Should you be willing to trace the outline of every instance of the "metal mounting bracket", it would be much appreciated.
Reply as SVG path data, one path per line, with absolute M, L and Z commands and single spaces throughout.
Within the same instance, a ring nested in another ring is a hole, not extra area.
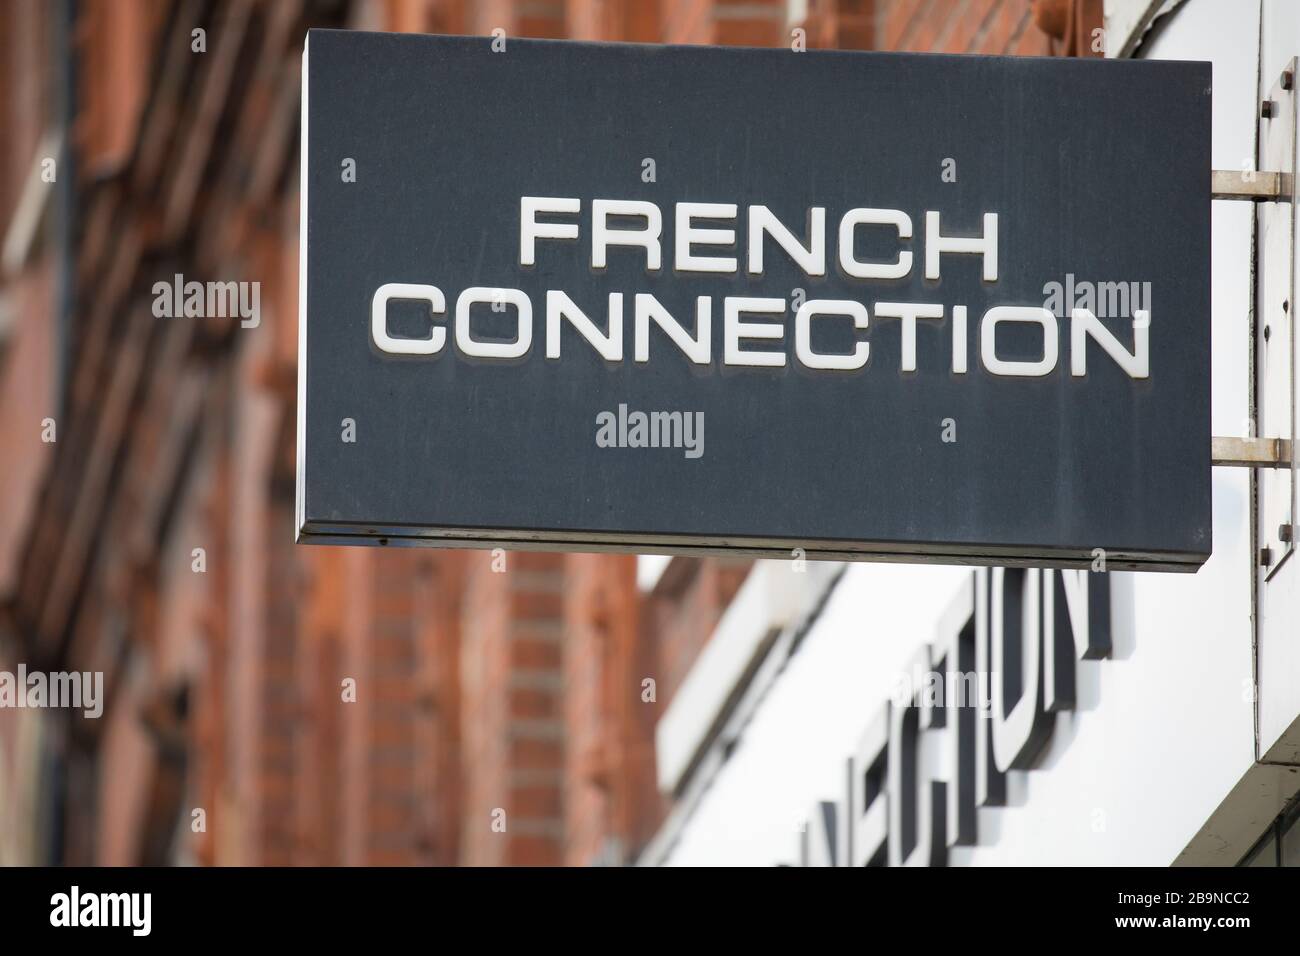
M 1218 200 L 1273 201 L 1290 196 L 1293 183 L 1292 178 L 1275 171 L 1266 172 L 1225 170 L 1212 170 L 1211 198 Z
M 1290 440 L 1274 438 L 1247 438 L 1213 437 L 1212 442 L 1211 463 L 1215 466 L 1228 466 L 1262 468 L 1277 468 L 1290 467 L 1293 463 L 1293 444 Z

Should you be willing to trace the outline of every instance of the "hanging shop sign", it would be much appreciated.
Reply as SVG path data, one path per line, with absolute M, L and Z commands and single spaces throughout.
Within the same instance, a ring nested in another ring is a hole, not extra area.
M 1211 552 L 1209 375 L 1210 65 L 673 47 L 311 31 L 304 58 L 297 531 L 304 541 L 683 552 L 799 553 L 813 557 L 1075 566 L 1192 570 Z

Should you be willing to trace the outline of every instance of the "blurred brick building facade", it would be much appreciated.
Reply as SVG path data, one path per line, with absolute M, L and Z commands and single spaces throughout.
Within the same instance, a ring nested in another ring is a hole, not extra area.
M 307 547 L 293 545 L 299 55 L 308 26 L 616 40 L 782 46 L 802 27 L 809 47 L 1085 56 L 1102 0 L 276 0 L 5 0 L 0 35 L 0 200 L 0 668 L 104 671 L 108 704 L 99 721 L 58 711 L 0 710 L 0 863 L 403 864 L 615 864 L 631 862 L 663 818 L 666 798 L 655 791 L 653 726 L 748 570 L 744 561 L 674 559 L 649 593 L 638 590 L 635 557 Z M 261 282 L 261 322 L 153 317 L 151 287 L 174 276 Z

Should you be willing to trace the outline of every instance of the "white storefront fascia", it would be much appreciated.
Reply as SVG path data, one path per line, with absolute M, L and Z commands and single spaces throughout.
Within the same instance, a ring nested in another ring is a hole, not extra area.
M 1195 575 L 1109 572 L 1112 649 L 1108 658 L 1076 662 L 1077 704 L 1054 715 L 1051 734 L 1033 766 L 1008 773 L 1006 806 L 979 808 L 975 845 L 953 847 L 947 861 L 960 865 L 1167 865 L 1173 863 L 1236 863 L 1298 787 L 1284 750 L 1300 727 L 1300 597 L 1300 561 L 1290 561 L 1289 580 L 1264 607 L 1273 617 L 1260 632 L 1258 663 L 1252 619 L 1256 579 L 1251 523 L 1251 478 L 1248 469 L 1215 468 L 1213 478 L 1214 554 Z M 796 643 L 774 650 L 787 656 L 762 668 L 769 675 L 760 691 L 742 694 L 732 685 L 714 689 L 711 699 L 749 699 L 724 750 L 702 759 L 683 778 L 681 758 L 660 749 L 670 768 L 664 790 L 677 790 L 676 810 L 641 861 L 672 865 L 767 865 L 799 862 L 808 822 L 823 801 L 846 804 L 845 762 L 922 647 L 934 640 L 945 612 L 972 577 L 970 568 L 855 564 L 840 576 Z M 1138 49 L 1138 56 L 1214 62 L 1214 169 L 1253 168 L 1260 77 L 1261 5 L 1233 0 L 1188 0 L 1160 18 Z M 1249 408 L 1253 209 L 1248 202 L 1216 202 L 1213 207 L 1212 434 L 1239 436 Z M 1300 10 L 1265 0 L 1263 70 L 1277 72 L 1283 59 L 1269 47 L 1300 52 Z M 942 780 L 945 773 L 944 727 L 922 732 L 920 762 Z M 679 718 L 670 731 L 679 752 L 704 739 L 703 721 Z M 1124 13 L 1108 3 L 1108 17 Z

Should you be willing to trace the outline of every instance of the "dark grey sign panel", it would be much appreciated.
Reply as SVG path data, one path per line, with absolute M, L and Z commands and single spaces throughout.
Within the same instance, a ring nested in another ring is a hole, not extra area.
M 1210 554 L 1210 65 L 1201 63 L 1030 59 L 590 44 L 311 31 L 304 62 L 298 520 L 301 539 L 369 543 L 768 553 L 954 562 L 1194 569 Z

